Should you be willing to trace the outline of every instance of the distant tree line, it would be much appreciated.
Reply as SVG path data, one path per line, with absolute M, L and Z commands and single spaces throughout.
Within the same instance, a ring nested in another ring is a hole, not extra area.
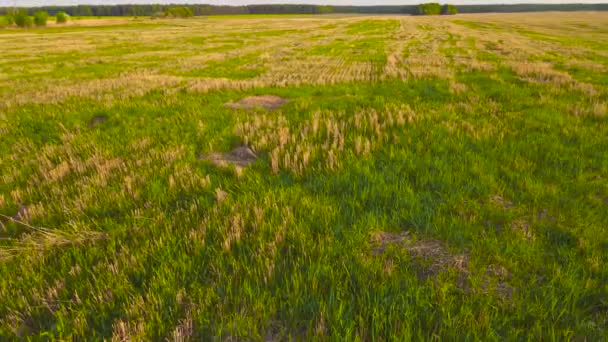
M 456 6 L 447 4 L 441 5 L 438 3 L 426 3 L 418 5 L 418 13 L 416 14 L 423 15 L 452 15 L 457 14 L 458 10 Z
M 168 17 L 181 18 L 186 18 L 191 17 L 194 15 L 191 9 L 187 7 L 183 6 L 175 6 L 177 7 L 172 7 L 162 12 L 162 16 Z M 152 16 L 160 16 L 159 14 L 155 14 Z
M 423 15 L 437 15 L 441 14 L 442 6 L 438 3 L 426 3 L 418 5 L 418 13 L 416 14 Z
M 46 26 L 49 16 L 48 12 L 41 10 L 37 10 L 31 14 L 25 9 L 15 9 L 11 8 L 4 13 L 4 15 L 0 16 L 0 28 L 3 28 L 14 25 L 23 28 L 28 28 L 34 26 L 41 27 Z M 55 12 L 55 19 L 57 24 L 63 24 L 67 22 L 69 18 L 69 15 L 62 11 Z
M 395 6 L 328 6 L 306 5 L 259 5 L 237 6 L 193 5 L 179 5 L 179 7 L 188 8 L 194 16 L 252 14 L 311 14 L 344 13 L 393 14 L 423 14 L 419 5 Z M 150 16 L 161 13 L 165 13 L 178 5 L 160 5 L 90 5 L 68 6 L 47 6 L 23 9 L 31 16 L 38 11 L 43 11 L 54 17 L 57 12 L 63 12 L 71 16 Z M 502 5 L 459 5 L 457 11 L 461 13 L 483 13 L 496 12 L 500 13 L 515 12 L 562 11 L 608 11 L 608 4 L 504 4 Z M 451 14 L 457 8 L 449 5 L 439 5 L 439 13 L 437 13 L 437 4 L 433 4 L 429 9 L 435 14 Z M 11 8 L 5 7 L 0 9 L 0 14 L 5 14 L 13 10 Z

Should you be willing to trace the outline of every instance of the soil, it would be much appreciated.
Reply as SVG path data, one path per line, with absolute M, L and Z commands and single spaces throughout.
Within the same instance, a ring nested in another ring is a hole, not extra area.
M 96 116 L 91 119 L 88 124 L 90 127 L 94 127 L 108 120 L 108 117 L 104 115 L 99 115 L 101 116 Z
M 253 109 L 260 108 L 268 110 L 272 110 L 276 109 L 280 107 L 288 102 L 288 100 L 277 96 L 271 95 L 265 95 L 261 96 L 252 96 L 244 98 L 236 102 L 230 102 L 225 105 L 229 108 L 236 109 Z
M 514 206 L 513 202 L 507 200 L 502 197 L 503 196 L 497 195 L 495 195 L 490 198 L 490 202 L 491 202 L 501 207 L 502 207 L 503 210 L 507 210 L 513 207 Z
M 258 157 L 249 147 L 245 146 L 240 146 L 227 153 L 222 153 L 214 152 L 200 158 L 202 159 L 210 161 L 217 166 L 224 167 L 230 165 L 243 168 L 254 162 Z
M 426 278 L 449 268 L 455 268 L 458 272 L 467 273 L 468 261 L 468 254 L 456 255 L 450 254 L 446 249 L 443 243 L 437 240 L 428 240 L 412 241 L 409 232 L 392 233 L 390 232 L 374 232 L 371 237 L 372 247 L 372 255 L 378 255 L 384 253 L 388 246 L 395 245 L 404 249 L 410 255 L 420 260 L 423 267 L 419 273 L 419 277 Z

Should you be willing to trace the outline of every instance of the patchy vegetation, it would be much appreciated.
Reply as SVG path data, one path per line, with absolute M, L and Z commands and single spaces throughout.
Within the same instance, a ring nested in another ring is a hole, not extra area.
M 262 108 L 268 110 L 273 110 L 278 108 L 282 106 L 289 101 L 278 96 L 268 95 L 264 95 L 262 96 L 251 96 L 247 97 L 235 102 L 231 102 L 226 104 L 227 107 L 235 109 L 251 109 Z
M 590 13 L 395 17 L 389 16 L 244 17 L 192 19 L 93 19 L 29 30 L 5 29 L 0 34 L 0 276 L 0 340 L 418 340 L 607 340 L 608 322 L 608 231 L 608 94 L 607 14 Z
M 183 73 L 184 76 L 218 78 L 241 79 L 249 79 L 254 78 L 260 75 L 266 70 L 265 66 L 261 65 L 259 55 L 257 52 L 249 55 L 242 55 L 230 58 L 227 58 L 221 61 L 209 61 L 206 67 L 199 69 L 192 69 Z M 223 50 L 216 47 L 215 49 L 210 48 L 206 50 L 209 52 L 213 51 L 217 52 Z M 232 45 L 228 45 L 231 51 L 232 49 Z
M 254 162 L 258 157 L 249 147 L 245 146 L 240 146 L 227 153 L 212 153 L 201 158 L 210 161 L 217 166 L 224 167 L 229 165 L 233 165 L 238 168 L 242 168 Z
M 389 34 L 393 32 L 400 27 L 399 21 L 395 20 L 363 20 L 347 25 L 347 33 L 352 34 L 360 34 L 369 35 L 374 34 L 385 35 Z

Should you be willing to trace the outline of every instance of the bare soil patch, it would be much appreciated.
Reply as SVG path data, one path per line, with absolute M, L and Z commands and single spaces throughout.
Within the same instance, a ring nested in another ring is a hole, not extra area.
M 527 241 L 532 241 L 536 238 L 531 228 L 530 224 L 528 220 L 524 218 L 523 218 L 515 220 L 511 223 L 510 228 L 516 233 L 520 235 Z
M 371 234 L 372 250 L 372 254 L 375 255 L 381 254 L 391 245 L 404 243 L 406 241 L 410 241 L 411 239 L 409 232 L 402 232 L 398 233 L 384 232 L 378 231 L 380 232 L 374 232 Z
M 215 165 L 221 167 L 225 167 L 229 165 L 233 165 L 237 167 L 243 168 L 254 162 L 258 157 L 249 147 L 245 146 L 240 146 L 227 153 L 220 153 L 214 152 L 204 156 L 201 156 L 200 159 L 211 161 Z
M 261 96 L 252 96 L 246 97 L 236 102 L 232 102 L 226 103 L 226 107 L 234 109 L 251 109 L 262 108 L 268 110 L 272 110 L 276 109 L 280 107 L 288 102 L 288 100 L 277 96 L 271 95 L 265 95 Z
M 440 273 L 451 269 L 457 271 L 457 286 L 466 292 L 479 291 L 486 293 L 493 293 L 506 300 L 510 299 L 516 290 L 507 281 L 510 276 L 509 271 L 500 265 L 490 265 L 485 270 L 480 288 L 473 289 L 468 280 L 470 273 L 468 269 L 469 257 L 467 253 L 457 254 L 452 254 L 446 249 L 445 244 L 437 240 L 431 240 L 413 241 L 409 232 L 394 233 L 390 232 L 372 232 L 370 239 L 372 246 L 372 255 L 376 256 L 384 253 L 389 246 L 393 245 L 402 248 L 416 260 L 415 264 L 418 278 L 422 280 L 428 279 L 436 276 Z M 394 267 L 392 259 L 388 258 L 384 265 L 385 272 L 390 275 Z
M 487 293 L 490 292 L 494 292 L 500 297 L 506 300 L 511 299 L 516 289 L 511 286 L 507 281 L 510 276 L 509 271 L 505 268 L 499 265 L 491 265 L 486 268 L 485 276 L 481 285 L 482 290 Z
M 514 206 L 513 202 L 509 201 L 505 199 L 500 195 L 495 195 L 490 198 L 490 202 L 500 207 L 502 207 L 503 210 L 507 210 L 513 207 Z
M 108 117 L 104 115 L 100 115 L 92 118 L 88 123 L 89 127 L 94 127 L 101 124 L 109 119 L 108 118 Z
M 422 278 L 427 278 L 447 269 L 452 268 L 456 269 L 458 272 L 467 273 L 468 259 L 468 254 L 453 255 L 449 253 L 442 242 L 437 240 L 431 240 L 413 241 L 410 234 L 407 232 L 394 233 L 386 232 L 375 232 L 371 234 L 372 250 L 372 255 L 378 255 L 384 253 L 387 248 L 391 245 L 395 245 L 404 249 L 411 255 L 421 261 L 420 264 L 422 268 L 418 276 Z

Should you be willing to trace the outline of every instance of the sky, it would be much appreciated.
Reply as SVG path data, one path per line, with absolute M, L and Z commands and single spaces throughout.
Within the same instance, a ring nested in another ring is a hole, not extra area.
M 180 3 L 200 4 L 227 5 L 268 4 L 276 3 L 285 4 L 303 4 L 350 5 L 358 6 L 371 5 L 399 5 L 418 4 L 427 0 L 0 0 L 0 7 L 13 6 L 16 1 L 17 6 L 31 7 L 29 6 L 57 5 L 107 4 L 105 5 L 118 4 Z M 449 0 L 449 3 L 458 4 L 494 4 L 517 3 L 606 3 L 608 0 L 502 0 Z

